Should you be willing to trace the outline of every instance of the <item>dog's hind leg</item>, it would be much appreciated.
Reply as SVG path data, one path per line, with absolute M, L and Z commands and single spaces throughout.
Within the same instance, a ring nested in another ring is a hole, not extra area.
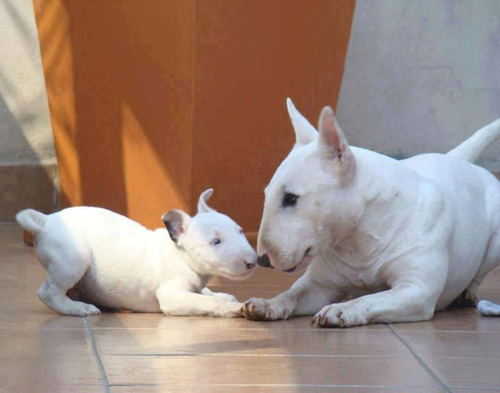
M 469 287 L 465 290 L 475 294 L 481 283 L 487 274 L 497 266 L 500 265 L 500 235 L 494 235 L 491 240 L 482 264 L 478 272 L 469 286 Z M 489 301 L 482 300 L 477 303 L 477 310 L 481 315 L 490 316 L 500 316 L 500 306 Z
M 478 303 L 477 308 L 478 312 L 482 315 L 487 316 L 500 316 L 500 305 L 492 303 L 492 302 L 484 300 L 482 300 Z

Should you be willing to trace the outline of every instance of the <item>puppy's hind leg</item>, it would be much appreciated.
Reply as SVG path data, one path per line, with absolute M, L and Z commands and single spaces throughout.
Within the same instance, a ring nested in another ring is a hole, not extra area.
M 41 285 L 38 291 L 39 298 L 51 309 L 62 314 L 68 315 L 81 316 L 95 315 L 100 314 L 100 310 L 93 305 L 82 302 L 71 300 L 67 295 L 68 290 L 75 286 L 81 279 L 87 270 L 88 265 L 78 260 L 63 260 L 59 257 L 57 258 L 52 258 L 49 265 L 46 281 Z

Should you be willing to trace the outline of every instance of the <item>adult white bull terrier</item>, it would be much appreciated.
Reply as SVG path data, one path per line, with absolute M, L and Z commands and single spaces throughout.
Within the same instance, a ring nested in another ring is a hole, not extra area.
M 428 320 L 437 311 L 445 308 L 458 298 L 475 302 L 475 292 L 486 274 L 500 262 L 500 183 L 491 173 L 470 163 L 500 134 L 500 119 L 486 127 L 448 154 L 424 154 L 400 161 L 362 148 L 350 147 L 330 107 L 323 108 L 319 121 L 319 134 L 288 100 L 288 109 L 296 134 L 296 145 L 277 170 L 265 190 L 264 210 L 258 237 L 259 264 L 272 266 L 285 272 L 307 270 L 287 291 L 270 300 L 252 299 L 245 303 L 243 311 L 247 318 L 258 320 L 286 319 L 291 316 L 314 315 L 311 325 L 321 327 L 347 327 L 366 324 Z M 490 303 L 481 303 L 481 312 L 500 315 L 500 307 Z
M 231 295 L 213 293 L 205 286 L 213 276 L 221 276 L 237 280 L 248 278 L 255 267 L 257 256 L 240 228 L 233 220 L 209 207 L 206 202 L 212 193 L 210 189 L 201 194 L 198 204 L 198 214 L 192 217 L 180 210 L 171 210 L 161 217 L 167 229 L 162 228 L 152 231 L 125 217 L 105 209 L 90 207 L 73 207 L 48 215 L 30 209 L 19 212 L 15 218 L 21 226 L 35 235 L 36 254 L 40 262 L 48 271 L 47 278 L 38 291 L 39 297 L 49 308 L 62 314 L 84 316 L 99 314 L 100 310 L 95 305 L 113 309 L 125 309 L 141 312 L 162 312 L 168 315 L 201 315 L 225 317 L 241 317 L 241 304 Z

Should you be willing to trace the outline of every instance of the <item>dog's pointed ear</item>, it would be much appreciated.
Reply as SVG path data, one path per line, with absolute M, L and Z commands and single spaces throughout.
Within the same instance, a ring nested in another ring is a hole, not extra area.
M 216 211 L 212 208 L 208 206 L 207 201 L 213 193 L 213 189 L 208 189 L 203 192 L 200 195 L 197 208 L 198 208 L 198 213 L 201 213 L 214 212 Z
M 162 215 L 162 220 L 166 227 L 171 239 L 178 245 L 179 240 L 186 231 L 188 225 L 191 219 L 191 217 L 186 213 L 180 210 L 175 209 L 167 212 Z
M 307 144 L 311 142 L 317 138 L 318 134 L 316 130 L 308 121 L 295 107 L 291 99 L 287 98 L 286 102 L 288 111 L 296 136 L 296 143 L 294 147 L 299 147 Z
M 349 169 L 355 167 L 355 158 L 348 144 L 346 137 L 340 128 L 336 119 L 332 107 L 327 106 L 322 109 L 319 120 L 319 137 L 318 144 L 321 154 L 328 159 L 334 160 L 337 162 L 341 172 L 345 172 Z

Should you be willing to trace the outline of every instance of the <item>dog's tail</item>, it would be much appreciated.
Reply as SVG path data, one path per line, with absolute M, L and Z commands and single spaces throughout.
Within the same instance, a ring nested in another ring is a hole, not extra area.
M 46 223 L 47 217 L 46 215 L 33 209 L 27 209 L 17 213 L 16 218 L 17 221 L 22 228 L 30 232 L 35 235 L 41 232 Z
M 495 120 L 495 121 L 479 130 L 470 137 L 455 148 L 447 153 L 447 155 L 459 157 L 472 163 L 475 162 L 486 148 L 497 139 L 500 138 L 500 119 Z

